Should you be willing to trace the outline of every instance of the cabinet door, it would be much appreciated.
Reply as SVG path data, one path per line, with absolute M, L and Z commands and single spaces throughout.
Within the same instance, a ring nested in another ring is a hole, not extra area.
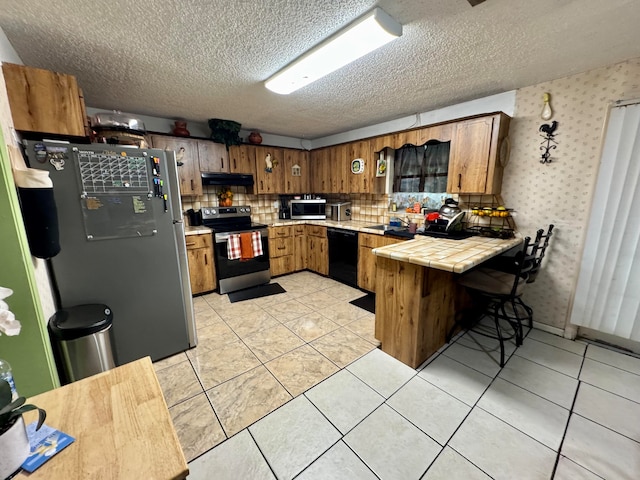
M 256 183 L 256 193 L 261 194 L 277 194 L 282 192 L 284 180 L 283 175 L 284 166 L 283 149 L 279 148 L 262 146 L 255 147 Z M 266 159 L 269 154 L 271 161 L 271 171 L 266 170 L 268 167 Z
M 329 170 L 331 186 L 330 193 L 349 193 L 349 186 L 350 158 L 349 144 L 343 144 L 330 147 L 329 154 Z
M 311 151 L 310 161 L 311 165 L 312 179 L 310 183 L 311 190 L 318 193 L 331 193 L 330 158 L 330 147 L 326 147 Z
M 287 274 L 293 272 L 294 264 L 293 255 L 284 256 L 275 258 L 270 261 L 270 271 L 272 276 L 277 276 Z
M 314 236 L 308 236 L 308 261 L 309 263 L 308 268 L 313 271 L 324 275 L 328 275 L 328 239 Z
M 358 287 L 371 292 L 375 292 L 375 288 L 377 272 L 376 255 L 372 254 L 373 248 L 376 248 L 401 242 L 402 240 L 382 236 L 373 234 L 365 234 L 361 233 L 359 236 L 359 245 L 357 271 L 357 281 Z
M 209 141 L 197 140 L 197 144 L 199 160 L 199 167 L 201 172 L 216 172 L 227 173 L 230 171 L 228 153 L 226 145 Z
M 377 155 L 374 154 L 372 141 L 367 140 L 349 143 L 348 172 L 350 178 L 349 189 L 349 193 L 377 193 L 381 184 L 384 189 L 384 177 L 376 178 L 376 163 Z M 357 174 L 351 173 L 351 162 L 355 159 L 360 159 L 364 161 L 364 172 Z
M 249 145 L 234 145 L 229 148 L 230 173 L 235 173 L 250 174 L 255 175 L 256 171 L 255 150 L 255 146 Z
M 310 192 L 309 179 L 309 152 L 304 150 L 290 149 L 284 149 L 284 193 L 293 194 Z M 298 167 L 294 173 L 294 166 Z M 295 173 L 300 175 L 293 175 Z
M 487 178 L 493 126 L 494 121 L 493 117 L 482 117 L 459 122 L 456 129 L 452 142 L 448 176 L 447 193 L 487 193 Z
M 84 101 L 75 77 L 47 70 L 7 63 L 2 66 L 11 113 L 15 129 L 19 131 L 46 133 L 86 137 L 85 126 Z
M 300 271 L 308 268 L 307 242 L 307 238 L 304 232 L 304 228 L 302 228 L 302 233 L 298 233 L 297 230 L 294 237 L 294 271 Z
M 357 275 L 357 284 L 359 288 L 372 292 L 375 292 L 376 271 L 376 257 L 372 252 L 372 247 L 360 246 L 358 252 Z
M 181 195 L 186 196 L 202 195 L 203 189 L 200 174 L 198 155 L 198 144 L 196 140 L 174 137 L 154 135 L 151 138 L 153 147 L 165 150 L 175 151 L 176 161 L 177 161 Z
M 214 290 L 216 286 L 215 273 L 211 248 L 187 249 L 189 271 L 192 294 L 197 294 Z
M 323 275 L 328 275 L 329 273 L 328 245 L 328 238 L 316 238 L 317 242 L 316 244 L 317 258 L 316 262 L 317 272 Z

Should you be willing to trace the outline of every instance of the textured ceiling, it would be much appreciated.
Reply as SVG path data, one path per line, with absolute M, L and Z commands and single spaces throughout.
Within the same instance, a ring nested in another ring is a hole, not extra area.
M 178 2 L 155 0 L 58 0 L 44 8 L 41 0 L 0 0 L 0 26 L 25 64 L 77 75 L 89 106 L 201 122 L 213 117 L 236 120 L 246 129 L 312 139 L 541 82 L 640 56 L 640 3 L 636 0 L 490 0 L 472 8 L 466 0 L 227 0 L 185 0 Z M 403 36 L 370 55 L 286 97 L 267 91 L 262 82 L 296 57 L 374 6 L 380 6 L 404 26 Z

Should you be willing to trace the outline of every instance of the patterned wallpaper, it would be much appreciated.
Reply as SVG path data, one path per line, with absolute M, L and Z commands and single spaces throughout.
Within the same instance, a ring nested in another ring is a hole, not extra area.
M 640 97 L 640 58 L 517 90 L 515 115 L 510 127 L 511 157 L 504 174 L 502 195 L 508 205 L 516 210 L 519 231 L 526 235 L 534 236 L 536 230 L 553 223 L 556 229 L 541 271 L 535 283 L 527 286 L 523 299 L 533 308 L 536 321 L 563 329 L 568 319 L 578 273 L 584 239 L 598 167 L 605 123 L 609 106 L 615 100 Z M 543 140 L 538 130 L 540 125 L 555 120 L 559 122 L 556 132 L 557 148 L 553 153 L 551 164 L 539 163 L 541 152 L 539 148 Z M 543 106 L 542 94 L 549 91 L 554 114 L 551 120 L 545 121 L 539 117 Z

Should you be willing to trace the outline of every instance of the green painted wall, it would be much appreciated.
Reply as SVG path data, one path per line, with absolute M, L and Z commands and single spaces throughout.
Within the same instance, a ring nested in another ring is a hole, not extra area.
M 58 386 L 58 379 L 48 337 L 44 316 L 36 287 L 32 261 L 27 241 L 6 146 L 0 129 L 0 285 L 12 289 L 15 293 L 6 300 L 11 310 L 21 322 L 22 328 L 20 335 L 12 337 L 0 336 L 0 358 L 5 359 L 11 364 L 17 389 L 20 394 L 28 397 L 51 389 Z

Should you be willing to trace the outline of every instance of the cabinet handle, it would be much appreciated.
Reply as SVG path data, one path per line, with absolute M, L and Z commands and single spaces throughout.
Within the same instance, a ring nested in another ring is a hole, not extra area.
M 260 184 L 260 189 L 263 190 L 264 190 L 263 182 L 261 179 Z
M 193 192 L 194 188 L 194 184 L 193 179 L 190 180 L 191 189 Z
M 223 171 L 225 167 L 224 166 L 224 158 L 221 157 L 221 167 Z
M 187 248 L 189 246 L 193 246 L 197 244 L 194 242 L 192 243 L 186 243 Z
M 236 159 L 234 158 L 233 160 L 234 170 L 237 170 Z
M 287 248 L 285 247 L 277 247 L 278 250 L 284 250 Z
M 458 185 L 458 189 L 461 190 L 461 181 L 462 175 L 460 172 L 459 176 Z
M 287 190 L 290 191 L 291 191 L 290 181 L 288 179 L 287 184 Z
M 204 261 L 205 265 L 208 265 L 208 257 L 206 253 L 205 253 L 204 257 Z

